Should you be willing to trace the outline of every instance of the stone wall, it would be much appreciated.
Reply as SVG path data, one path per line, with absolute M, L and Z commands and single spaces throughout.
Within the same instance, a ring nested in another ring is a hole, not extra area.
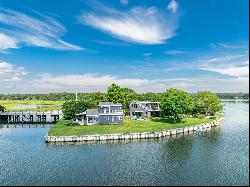
M 71 142 L 92 141 L 97 141 L 118 140 L 125 140 L 140 139 L 159 138 L 184 133 L 196 131 L 210 129 L 211 127 L 220 125 L 224 119 L 224 117 L 215 120 L 209 123 L 197 125 L 181 128 L 173 129 L 164 131 L 152 132 L 135 133 L 121 134 L 99 134 L 91 135 L 71 136 L 50 136 L 46 135 L 45 137 L 45 141 L 48 142 Z

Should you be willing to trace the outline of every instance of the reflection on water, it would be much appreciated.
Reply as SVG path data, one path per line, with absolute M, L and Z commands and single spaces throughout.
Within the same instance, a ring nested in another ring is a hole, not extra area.
M 51 143 L 45 144 L 44 137 L 49 128 L 0 128 L 0 184 L 3 185 L 249 185 L 249 161 L 248 157 L 249 145 L 249 103 L 237 102 L 225 102 L 225 111 L 226 119 L 220 127 L 216 127 L 205 133 L 199 133 L 187 134 L 170 138 L 118 141 Z

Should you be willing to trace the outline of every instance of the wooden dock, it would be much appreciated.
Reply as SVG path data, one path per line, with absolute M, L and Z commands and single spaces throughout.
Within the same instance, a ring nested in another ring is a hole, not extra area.
M 12 111 L 0 112 L 0 123 L 8 123 L 6 124 L 15 123 L 55 123 L 62 118 L 63 114 L 61 110 L 54 110 L 52 111 Z

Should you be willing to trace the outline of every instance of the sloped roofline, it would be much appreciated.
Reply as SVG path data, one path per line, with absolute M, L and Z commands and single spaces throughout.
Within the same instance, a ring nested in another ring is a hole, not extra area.
M 134 103 L 138 103 L 142 104 L 149 103 L 155 103 L 160 104 L 160 102 L 150 101 L 132 101 L 129 106 Z

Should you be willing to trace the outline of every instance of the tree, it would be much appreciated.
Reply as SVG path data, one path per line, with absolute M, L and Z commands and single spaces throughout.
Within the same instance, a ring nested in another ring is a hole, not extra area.
M 121 103 L 125 112 L 128 112 L 129 110 L 129 104 L 131 103 L 135 96 L 136 92 L 133 90 L 129 88 L 122 88 L 119 86 L 115 84 L 111 84 L 108 88 L 107 98 L 109 102 L 117 103 Z
M 199 91 L 198 93 L 194 95 L 194 113 L 208 115 L 215 115 L 215 113 L 222 111 L 223 107 L 219 98 L 217 95 L 209 91 L 202 91 L 204 92 Z
M 147 101 L 160 101 L 161 99 L 161 95 L 160 93 L 156 93 L 148 92 L 149 93 L 136 94 L 136 100 Z
M 67 101 L 62 105 L 62 109 L 64 116 L 65 119 L 70 119 L 74 118 L 74 117 L 76 113 L 76 101 Z
M 123 91 L 124 97 L 121 104 L 123 105 L 123 109 L 125 112 L 126 113 L 130 112 L 129 111 L 129 107 L 130 103 L 134 100 L 136 92 L 134 90 L 127 88 L 121 88 L 122 93 Z
M 108 88 L 107 94 L 107 98 L 109 102 L 112 102 L 116 104 L 117 103 L 121 103 L 122 105 L 125 101 L 125 94 L 120 86 L 119 86 L 115 84 L 111 84 Z
M 4 112 L 6 109 L 4 106 L 0 105 L 0 112 Z
M 65 119 L 73 119 L 75 116 L 75 114 L 80 113 L 85 111 L 89 108 L 93 108 L 94 107 L 94 103 L 93 103 L 89 101 L 77 101 L 69 100 L 71 101 L 67 101 L 62 105 L 62 109 L 64 116 Z
M 162 115 L 166 117 L 172 118 L 174 119 L 174 123 L 177 119 L 181 119 L 186 115 L 187 115 L 191 113 L 193 109 L 193 104 L 192 97 L 187 93 L 181 90 L 171 88 L 167 90 L 166 91 L 162 96 L 162 99 L 160 104 L 161 112 L 162 110 Z

